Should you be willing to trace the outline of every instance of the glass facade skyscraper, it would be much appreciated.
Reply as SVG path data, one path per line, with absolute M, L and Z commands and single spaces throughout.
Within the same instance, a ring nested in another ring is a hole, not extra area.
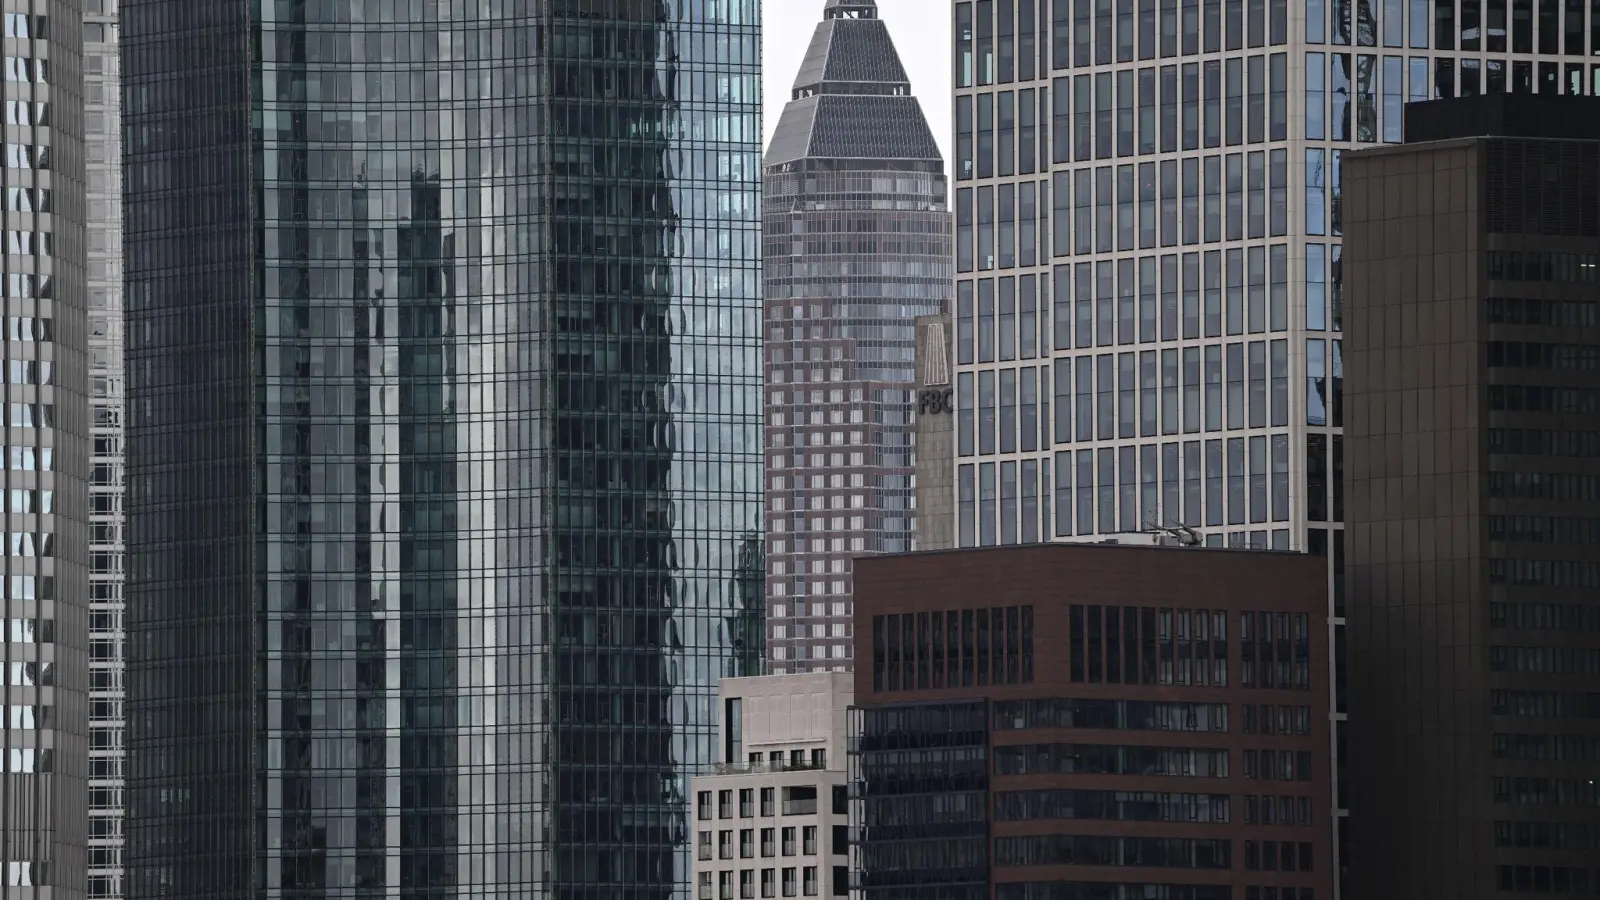
M 957 533 L 961 547 L 1026 541 L 1029 534 L 1074 541 L 1181 524 L 1196 528 L 1207 545 L 1305 550 L 1328 559 L 1336 749 L 1343 739 L 1343 489 L 1341 156 L 1352 148 L 1400 141 L 1406 101 L 1495 91 L 1593 93 L 1600 80 L 1600 11 L 1583 2 L 1521 0 L 953 0 L 955 109 Z M 1345 816 L 1334 808 L 1331 823 L 1342 832 Z
M 864 552 L 905 552 L 914 548 L 912 404 L 916 316 L 944 312 L 950 296 L 950 221 L 944 163 L 874 0 L 828 0 L 764 160 L 764 231 L 768 385 L 767 408 L 770 652 L 775 673 L 851 667 L 851 558 Z
M 716 677 L 748 663 L 750 571 L 759 569 L 760 512 L 759 5 L 753 0 L 424 0 L 353 3 L 294 0 L 129 0 L 124 4 L 129 526 L 129 897 L 457 897 L 668 898 L 687 886 L 687 778 L 715 759 Z
M 89 489 L 90 628 L 89 697 L 90 751 L 89 755 L 88 892 L 92 900 L 121 899 L 124 804 L 124 704 L 123 675 L 124 482 L 123 431 L 124 400 L 121 229 L 121 108 L 116 1 L 85 0 L 83 35 L 85 142 L 87 177 L 87 277 L 89 316 L 88 348 L 92 466 Z
M 3 303 L 4 441 L 0 456 L 0 493 L 4 498 L 4 537 L 0 539 L 0 672 L 6 704 L 0 723 L 0 892 L 12 899 L 85 897 L 89 742 L 88 494 L 89 426 L 85 253 L 85 186 L 81 8 L 77 0 L 7 1 L 0 6 L 3 22 L 5 78 L 0 88 L 6 111 L 3 225 Z

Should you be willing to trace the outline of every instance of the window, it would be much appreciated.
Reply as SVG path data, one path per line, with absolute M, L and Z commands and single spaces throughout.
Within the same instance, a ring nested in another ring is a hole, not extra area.
M 762 858 L 770 858 L 776 856 L 776 828 L 762 828 L 760 832 L 761 849 L 760 853 Z
M 724 735 L 724 762 L 736 762 L 744 756 L 742 736 L 742 698 L 729 698 L 724 701 L 723 729 Z
M 782 870 L 783 892 L 783 897 L 793 897 L 797 896 L 797 868 L 789 867 Z
M 995 773 L 1004 775 L 1077 774 L 1160 776 L 1188 778 L 1227 778 L 1229 774 L 1229 751 L 1220 749 L 1173 748 L 1103 744 L 1052 744 L 1010 745 L 994 748 Z M 1130 797 L 1155 795 L 1127 795 L 1122 801 Z
M 698 818 L 701 820 L 709 820 L 713 818 L 712 792 L 708 791 L 700 791 L 698 794 Z
M 803 854 L 807 856 L 815 856 L 818 852 L 818 826 L 804 826 L 802 830 L 803 850 Z
M 1227 704 L 1174 702 L 1099 700 L 1054 698 L 1037 700 L 999 701 L 995 702 L 994 725 L 995 730 L 1021 730 L 1041 728 L 1076 728 L 1227 733 Z M 1156 609 L 1143 607 L 1140 611 L 1141 656 L 1152 661 L 1156 654 Z M 1154 672 L 1141 676 L 1141 683 L 1155 684 Z M 1146 634 L 1151 638 L 1147 644 L 1143 641 Z
M 1000 837 L 995 840 L 995 864 L 1003 867 L 1071 864 L 1083 859 L 1112 860 L 1111 865 L 1147 865 L 1149 860 L 1161 859 L 1163 867 L 1223 870 L 1231 868 L 1231 841 L 1224 839 L 1205 839 L 1071 835 L 1039 835 L 1016 837 Z
M 703 861 L 713 859 L 712 831 L 699 831 L 697 840 L 698 848 L 698 859 Z
M 1230 795 L 1224 794 L 1181 794 L 1057 789 L 1001 792 L 994 796 L 996 821 L 1080 820 L 1193 822 L 1217 824 L 1229 822 Z
M 818 867 L 812 866 L 808 866 L 803 868 L 803 892 L 805 896 L 816 896 L 818 893 Z
M 760 788 L 760 804 L 761 802 L 760 815 L 763 817 L 772 817 L 775 813 L 775 788 Z
M 873 617 L 874 646 L 880 650 L 875 654 L 874 683 L 879 684 L 880 673 L 885 690 L 911 689 L 926 682 L 928 672 L 914 667 L 919 660 L 944 659 L 949 661 L 949 678 L 956 678 L 958 661 L 964 657 L 970 661 L 962 663 L 972 675 L 971 646 L 963 648 L 963 633 L 959 628 L 927 629 L 916 624 L 917 618 L 909 614 Z M 972 616 L 974 612 L 1004 628 L 1002 640 L 983 644 L 978 659 L 977 677 L 984 683 L 1013 684 L 1031 682 L 1033 672 L 1032 607 L 1005 607 L 992 609 L 946 611 L 949 616 Z M 833 807 L 838 815 L 848 811 L 848 791 L 842 786 L 833 789 Z
M 782 830 L 782 849 L 783 855 L 787 857 L 796 855 L 797 851 L 797 828 L 793 827 L 784 827 Z
M 739 792 L 740 818 L 750 818 L 754 816 L 754 789 L 741 789 Z

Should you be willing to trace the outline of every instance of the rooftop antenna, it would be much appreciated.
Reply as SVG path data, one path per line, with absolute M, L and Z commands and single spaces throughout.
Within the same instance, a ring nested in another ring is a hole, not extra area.
M 1185 524 L 1175 522 L 1166 524 L 1161 524 L 1147 520 L 1143 524 L 1141 533 L 1164 536 L 1175 540 L 1180 546 L 1189 547 L 1201 546 L 1203 542 L 1201 534 L 1194 528 Z

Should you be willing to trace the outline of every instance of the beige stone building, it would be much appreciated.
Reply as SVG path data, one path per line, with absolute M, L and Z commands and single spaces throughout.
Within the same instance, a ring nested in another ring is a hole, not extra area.
M 820 672 L 722 679 L 718 699 L 722 724 L 719 736 L 720 760 L 712 773 L 692 780 L 694 848 L 692 868 L 697 900 L 847 896 L 849 889 L 848 775 L 846 765 L 846 716 L 853 697 L 851 674 Z

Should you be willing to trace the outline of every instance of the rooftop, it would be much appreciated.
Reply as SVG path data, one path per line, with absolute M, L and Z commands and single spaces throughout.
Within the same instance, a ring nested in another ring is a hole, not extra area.
M 912 96 L 909 79 L 885 23 L 878 18 L 875 0 L 826 0 L 823 20 L 818 24 L 766 154 L 765 165 L 772 166 L 807 159 L 909 160 L 942 162 L 938 146 L 916 99 Z
M 1600 97 L 1571 95 L 1493 93 L 1476 96 L 1439 99 L 1407 104 L 1405 108 L 1405 142 L 1410 144 L 1479 137 L 1600 140 Z

